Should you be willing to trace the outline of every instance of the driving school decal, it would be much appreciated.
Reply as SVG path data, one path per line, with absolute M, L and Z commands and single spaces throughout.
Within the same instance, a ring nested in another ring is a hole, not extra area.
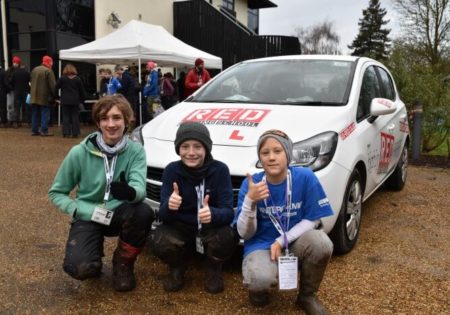
M 222 125 L 242 127 L 257 127 L 271 110 L 264 109 L 231 108 L 213 108 L 209 109 L 199 109 L 195 110 L 182 119 L 182 121 L 190 121 L 199 122 L 208 125 Z
M 378 168 L 378 173 L 387 173 L 392 154 L 394 145 L 394 136 L 381 132 L 380 158 Z

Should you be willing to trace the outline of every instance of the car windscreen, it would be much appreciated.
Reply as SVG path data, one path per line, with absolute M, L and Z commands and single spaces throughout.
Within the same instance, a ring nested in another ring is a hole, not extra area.
M 301 105 L 341 105 L 346 103 L 345 98 L 351 84 L 354 65 L 353 61 L 329 60 L 312 60 L 293 59 L 289 60 L 265 60 L 253 62 L 244 62 L 225 71 L 218 76 L 206 87 L 193 97 L 190 101 L 199 102 L 250 103 Z

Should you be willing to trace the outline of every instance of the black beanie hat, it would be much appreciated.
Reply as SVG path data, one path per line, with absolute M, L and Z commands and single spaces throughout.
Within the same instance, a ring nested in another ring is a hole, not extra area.
M 205 148 L 207 154 L 211 153 L 212 147 L 212 141 L 208 130 L 206 126 L 200 123 L 196 122 L 187 121 L 182 123 L 179 127 L 176 134 L 175 143 L 175 149 L 177 154 L 179 155 L 179 150 L 182 143 L 188 140 L 196 140 L 202 143 Z

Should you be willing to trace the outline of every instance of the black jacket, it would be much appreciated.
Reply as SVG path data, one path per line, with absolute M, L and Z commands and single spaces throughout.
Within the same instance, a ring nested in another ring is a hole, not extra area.
M 57 93 L 60 88 L 61 90 L 61 96 L 60 100 L 62 105 L 69 105 L 78 106 L 79 104 L 84 102 L 85 98 L 85 93 L 81 79 L 77 75 L 71 78 L 65 75 L 60 77 L 57 82 L 55 88 Z
M 11 83 L 11 89 L 15 92 L 29 92 L 30 88 L 30 73 L 24 68 L 17 68 L 16 70 L 12 72 L 10 85 Z

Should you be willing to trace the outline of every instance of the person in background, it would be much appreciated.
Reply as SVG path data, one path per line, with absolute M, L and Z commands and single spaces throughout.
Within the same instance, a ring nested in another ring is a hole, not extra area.
M 8 84 L 7 77 L 6 73 L 0 63 L 0 128 L 4 128 L 8 127 L 7 120 L 7 98 Z
M 108 81 L 107 82 L 106 88 L 107 87 L 106 95 L 114 95 L 118 93 L 118 92 L 122 87 L 122 86 L 118 78 L 118 74 L 116 72 L 113 76 L 112 73 L 113 72 L 109 69 L 106 69 L 105 73 L 105 77 Z
M 206 83 L 211 79 L 209 72 L 204 67 L 204 61 L 200 58 L 195 59 L 195 67 L 190 70 L 187 75 L 185 79 L 185 89 L 184 94 L 186 99 L 189 96 Z
M 99 72 L 99 79 L 100 77 L 99 86 L 99 93 L 98 91 L 99 99 L 107 94 L 107 85 L 110 77 L 111 76 L 107 77 L 107 70 L 109 70 L 109 74 L 111 75 L 111 71 L 108 69 L 100 68 L 98 72 Z
M 137 100 L 138 96 L 136 92 L 136 84 L 134 79 L 131 75 L 128 70 L 125 70 L 123 66 L 117 65 L 115 69 L 117 76 L 120 81 L 121 85 L 121 89 L 119 91 L 128 101 L 132 107 L 134 114 L 133 121 L 137 118 L 136 109 Z
M 60 96 L 63 123 L 62 126 L 62 131 L 63 137 L 70 137 L 77 138 L 80 134 L 79 112 L 80 104 L 83 104 L 85 99 L 85 91 L 81 79 L 77 76 L 78 74 L 77 70 L 74 65 L 69 63 L 64 67 L 62 75 L 58 80 L 56 84 L 56 90 L 55 94 L 58 94 L 58 90 L 61 90 L 61 98 Z
M 29 111 L 27 108 L 26 103 L 27 94 L 29 93 L 30 83 L 30 74 L 21 64 L 21 59 L 17 56 L 13 56 L 13 67 L 16 69 L 11 73 L 10 84 L 10 88 L 13 92 L 14 98 L 14 112 L 12 122 L 14 128 L 20 128 L 22 120 L 24 120 L 29 123 L 31 118 Z
M 55 96 L 55 78 L 52 70 L 53 60 L 50 56 L 45 55 L 42 59 L 42 64 L 34 68 L 31 73 L 31 98 L 32 120 L 32 136 L 53 136 L 53 134 L 49 133 L 48 128 L 50 117 L 51 104 L 53 104 Z M 40 130 L 38 121 L 39 113 L 41 117 Z
M 139 144 L 130 140 L 126 132 L 133 114 L 130 104 L 122 95 L 102 97 L 92 108 L 92 117 L 99 130 L 89 135 L 79 144 L 72 148 L 62 163 L 48 192 L 49 200 L 63 212 L 68 214 L 72 220 L 66 247 L 63 269 L 66 273 L 78 280 L 101 277 L 104 237 L 118 236 L 118 242 L 112 258 L 113 270 L 113 288 L 117 291 L 129 291 L 134 289 L 136 285 L 134 266 L 138 254 L 142 251 L 155 214 L 148 205 L 143 202 L 146 192 L 146 156 L 143 147 Z M 75 194 L 70 193 L 76 188 Z
M 164 291 L 171 292 L 182 290 L 184 283 L 184 276 L 187 269 L 189 256 L 195 252 L 206 256 L 206 269 L 205 290 L 210 293 L 215 294 L 223 291 L 224 287 L 222 272 L 222 263 L 232 256 L 238 241 L 237 235 L 230 225 L 234 217 L 232 188 L 230 174 L 227 166 L 223 163 L 213 159 L 211 154 L 212 142 L 207 127 L 200 123 L 194 122 L 182 122 L 177 131 L 175 141 L 175 151 L 180 156 L 180 160 L 169 163 L 164 170 L 162 178 L 161 199 L 159 214 L 162 224 L 157 226 L 153 234 L 150 244 L 153 253 L 169 266 L 169 273 L 163 282 Z
M 184 93 L 185 87 L 185 79 L 186 75 L 185 72 L 181 71 L 177 80 L 177 89 L 178 101 L 181 102 L 185 99 L 184 94 L 185 96 L 185 91 Z
M 164 74 L 163 78 L 161 96 L 161 103 L 164 109 L 165 110 L 166 110 L 173 106 L 176 102 L 176 83 L 173 78 L 172 72 L 168 72 Z
M 296 272 L 300 259 L 301 272 L 299 292 L 296 303 L 307 314 L 330 314 L 316 295 L 333 251 L 333 244 L 326 233 L 318 228 L 321 218 L 334 214 L 320 183 L 314 173 L 309 168 L 289 167 L 293 152 L 293 144 L 289 137 L 281 130 L 268 130 L 259 137 L 257 144 L 257 154 L 264 171 L 252 175 L 248 174 L 239 191 L 238 206 L 235 222 L 239 234 L 244 240 L 244 256 L 242 268 L 244 286 L 249 289 L 249 301 L 256 306 L 263 306 L 269 304 L 270 290 L 279 283 L 279 262 L 288 260 L 294 263 L 293 268 Z
M 148 72 L 146 83 L 143 89 L 143 95 L 146 99 L 146 102 L 148 106 L 148 112 L 151 120 L 153 117 L 153 108 L 155 103 L 160 103 L 160 88 L 158 75 L 158 71 L 156 70 L 157 64 L 151 61 L 149 61 L 146 66 L 146 69 Z

